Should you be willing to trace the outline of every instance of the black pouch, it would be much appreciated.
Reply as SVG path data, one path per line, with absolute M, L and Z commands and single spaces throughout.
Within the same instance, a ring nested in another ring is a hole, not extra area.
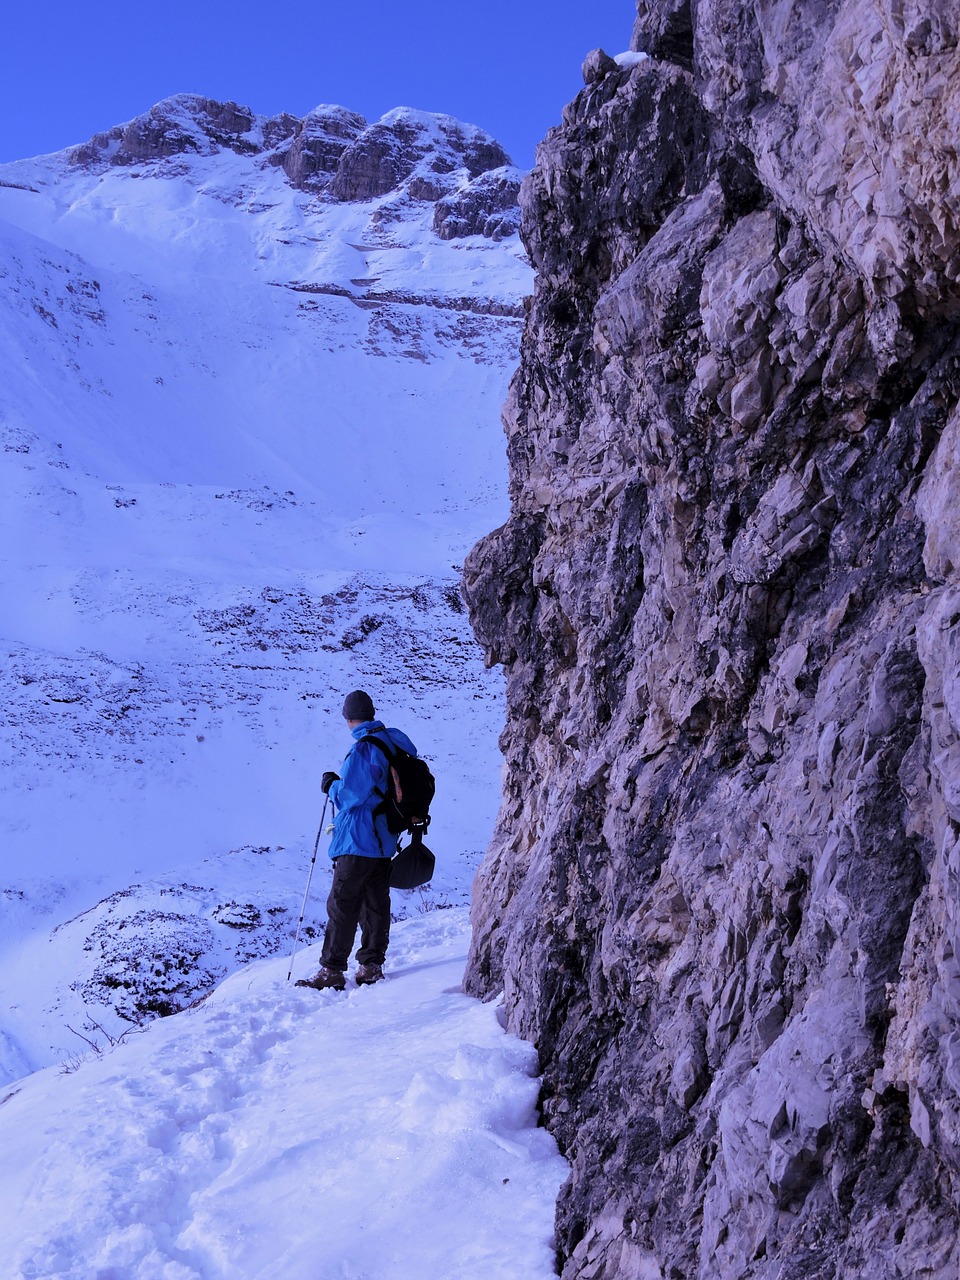
M 435 857 L 431 850 L 423 843 L 421 833 L 415 830 L 410 844 L 398 851 L 391 861 L 389 882 L 391 888 L 404 889 L 412 889 L 427 884 L 432 878 L 435 867 Z

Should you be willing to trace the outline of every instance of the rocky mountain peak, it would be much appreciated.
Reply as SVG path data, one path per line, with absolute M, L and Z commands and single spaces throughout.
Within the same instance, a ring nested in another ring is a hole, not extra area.
M 336 174 L 339 161 L 345 151 L 368 125 L 363 116 L 338 106 L 320 105 L 299 120 L 289 116 L 276 117 L 266 122 L 263 130 L 268 162 L 281 165 L 293 185 L 304 190 L 324 190 Z
M 95 135 L 89 142 L 70 149 L 69 158 L 74 165 L 95 166 L 99 164 L 127 165 L 161 160 L 183 154 L 209 155 L 227 149 L 243 154 L 254 154 L 262 147 L 262 141 L 257 118 L 250 109 L 233 102 L 224 103 L 191 94 L 178 94 L 163 100 L 129 122 Z
M 472 179 L 489 170 L 509 165 L 509 157 L 495 141 L 482 131 L 449 117 L 400 108 L 388 113 L 361 133 L 342 156 L 330 186 L 331 194 L 338 199 L 365 200 L 384 195 L 404 184 L 414 199 L 435 200 L 449 192 L 459 176 Z

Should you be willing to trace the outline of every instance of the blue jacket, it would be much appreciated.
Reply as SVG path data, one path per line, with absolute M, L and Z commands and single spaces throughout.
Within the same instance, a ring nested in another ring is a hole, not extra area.
M 359 741 L 365 736 L 377 736 L 389 746 L 399 747 L 414 755 L 418 753 L 411 740 L 398 729 L 386 729 L 380 721 L 372 720 L 353 728 L 351 732 L 356 741 L 342 763 L 340 779 L 331 784 L 328 794 L 336 809 L 333 834 L 329 847 L 329 856 L 334 859 L 345 853 L 368 857 L 392 857 L 396 851 L 399 836 L 390 833 L 383 813 L 374 818 L 373 810 L 381 802 L 386 791 L 388 768 L 386 756 L 375 745 Z

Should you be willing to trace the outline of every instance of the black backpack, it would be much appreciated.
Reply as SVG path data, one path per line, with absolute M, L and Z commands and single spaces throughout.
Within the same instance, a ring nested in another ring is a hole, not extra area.
M 386 757 L 388 766 L 386 791 L 381 801 L 374 809 L 374 815 L 385 813 L 388 829 L 393 835 L 407 831 L 422 836 L 430 822 L 429 808 L 435 793 L 435 780 L 425 761 L 398 747 L 388 747 L 378 736 L 368 735 L 360 740 L 375 744 Z

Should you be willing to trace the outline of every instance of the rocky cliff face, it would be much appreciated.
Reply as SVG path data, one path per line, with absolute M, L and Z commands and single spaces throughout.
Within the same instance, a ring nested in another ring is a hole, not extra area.
M 573 1164 L 558 1210 L 558 1243 L 564 1277 L 943 1277 L 957 1277 L 960 1180 L 960 347 L 960 170 L 954 141 L 960 94 L 957 9 L 945 0 L 806 0 L 750 7 L 728 0 L 641 0 L 633 46 L 648 59 L 588 58 L 586 87 L 545 141 L 521 194 L 525 239 L 539 276 L 505 418 L 512 475 L 512 518 L 471 553 L 464 580 L 476 633 L 508 674 L 505 797 L 492 846 L 477 884 L 469 989 L 483 995 L 504 987 L 511 1028 L 537 1042 L 545 1075 L 545 1115 Z

